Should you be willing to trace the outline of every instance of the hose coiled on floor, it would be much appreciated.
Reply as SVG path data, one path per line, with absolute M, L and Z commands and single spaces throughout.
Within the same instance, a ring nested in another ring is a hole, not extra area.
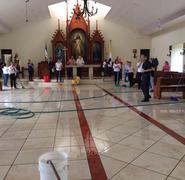
M 7 107 L 9 108 L 0 108 L 0 115 L 7 116 L 11 116 L 16 118 L 17 119 L 27 119 L 32 117 L 36 114 L 35 113 L 29 110 L 18 108 L 13 108 Z

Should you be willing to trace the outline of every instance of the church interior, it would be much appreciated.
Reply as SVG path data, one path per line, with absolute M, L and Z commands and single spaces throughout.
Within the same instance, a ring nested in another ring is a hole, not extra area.
M 139 0 L 27 0 L 0 0 L 0 180 L 185 180 L 185 0 Z

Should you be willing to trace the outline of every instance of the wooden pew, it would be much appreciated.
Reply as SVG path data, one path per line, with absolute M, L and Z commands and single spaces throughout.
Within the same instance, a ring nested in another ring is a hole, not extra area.
M 171 72 L 173 71 L 167 72 L 159 71 L 155 71 L 154 76 L 154 85 L 156 85 L 158 77 L 162 77 L 171 78 L 180 73 L 176 72 Z
M 156 98 L 161 99 L 162 93 L 163 92 L 182 92 L 183 94 L 183 98 L 185 98 L 185 77 L 181 76 L 181 77 L 170 78 L 162 77 L 158 77 L 157 80 L 156 85 L 154 91 L 154 98 Z

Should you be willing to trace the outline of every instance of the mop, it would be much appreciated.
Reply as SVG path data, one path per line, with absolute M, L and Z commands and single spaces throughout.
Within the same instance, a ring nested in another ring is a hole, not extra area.
M 172 96 L 171 95 L 170 100 L 174 101 L 178 101 L 177 93 L 178 91 L 179 86 L 183 77 L 183 72 L 177 84 L 176 92 L 176 96 Z
M 22 89 L 26 89 L 25 88 L 19 76 L 17 76 L 21 85 Z

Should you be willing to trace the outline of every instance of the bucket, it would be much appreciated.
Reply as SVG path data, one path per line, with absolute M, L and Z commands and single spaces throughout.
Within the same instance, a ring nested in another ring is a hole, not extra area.
M 50 82 L 50 79 L 48 75 L 44 75 L 46 76 L 43 76 L 44 82 Z
M 67 180 L 68 178 L 68 155 L 66 153 L 59 151 L 54 151 L 41 155 L 39 158 L 39 166 L 40 176 L 40 180 L 59 180 L 56 175 L 55 171 L 52 167 L 50 163 L 48 163 L 49 160 L 52 161 L 53 164 L 55 168 L 57 173 L 61 180 Z

